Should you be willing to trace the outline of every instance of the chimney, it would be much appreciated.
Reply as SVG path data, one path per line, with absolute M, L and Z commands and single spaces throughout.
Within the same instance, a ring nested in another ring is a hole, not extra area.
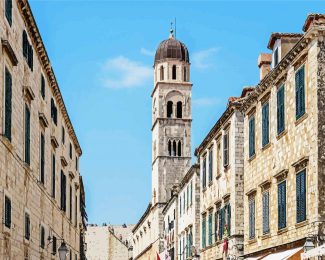
M 272 54 L 265 53 L 261 53 L 258 58 L 258 66 L 260 70 L 260 80 L 262 80 L 269 72 L 271 68 Z

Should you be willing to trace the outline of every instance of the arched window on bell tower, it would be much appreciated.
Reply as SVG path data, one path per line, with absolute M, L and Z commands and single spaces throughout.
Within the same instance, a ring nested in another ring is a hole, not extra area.
M 172 79 L 175 80 L 176 80 L 176 65 L 173 65 L 172 68 Z
M 167 117 L 170 118 L 172 117 L 173 113 L 173 102 L 172 101 L 168 101 L 167 104 Z
M 184 67 L 183 72 L 183 81 L 186 82 L 187 80 L 187 72 L 186 67 Z
M 176 156 L 176 148 L 177 150 L 176 146 L 176 142 L 174 139 L 173 144 L 173 156 Z
M 178 141 L 178 148 L 177 146 L 178 152 L 177 150 L 178 154 L 177 154 L 179 157 L 182 156 L 182 149 L 181 144 L 182 146 L 181 141 Z
M 170 139 L 168 142 L 168 155 L 171 156 L 172 154 L 172 145 Z
M 177 103 L 177 112 L 176 110 L 177 114 L 177 118 L 182 118 L 182 103 L 183 102 L 179 101 Z
M 164 79 L 164 68 L 161 64 L 160 71 L 160 80 L 163 81 Z

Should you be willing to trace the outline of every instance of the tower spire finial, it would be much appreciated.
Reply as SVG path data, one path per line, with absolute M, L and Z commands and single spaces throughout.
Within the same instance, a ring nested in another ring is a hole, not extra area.
M 174 38 L 174 33 L 173 26 L 173 22 L 171 22 L 170 33 L 169 38 Z

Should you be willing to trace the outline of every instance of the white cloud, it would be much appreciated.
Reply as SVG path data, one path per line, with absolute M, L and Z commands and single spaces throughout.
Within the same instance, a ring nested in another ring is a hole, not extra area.
M 149 83 L 152 78 L 153 72 L 151 68 L 140 63 L 136 61 L 131 60 L 123 56 L 119 56 L 114 58 L 109 59 L 103 64 L 102 69 L 102 75 L 101 73 L 103 83 L 105 87 L 115 89 L 132 88 L 144 85 Z
M 155 52 L 151 50 L 149 50 L 145 48 L 141 48 L 140 51 L 140 53 L 147 56 L 151 56 L 151 57 L 155 55 Z
M 213 106 L 221 104 L 221 99 L 215 98 L 200 98 L 196 99 L 193 99 L 192 103 L 194 104 L 192 105 L 201 106 Z
M 201 70 L 207 69 L 213 66 L 213 62 L 212 59 L 215 54 L 218 50 L 217 48 L 211 48 L 207 49 L 195 52 L 192 55 L 192 62 L 193 66 Z

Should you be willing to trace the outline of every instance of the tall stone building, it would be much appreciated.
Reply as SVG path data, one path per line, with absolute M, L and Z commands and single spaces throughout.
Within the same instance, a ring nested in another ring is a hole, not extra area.
M 251 259 L 272 259 L 283 259 L 288 256 L 292 259 L 300 259 L 302 248 L 307 239 L 316 246 L 324 243 L 325 217 L 324 153 L 325 131 L 324 127 L 325 71 L 325 15 L 317 14 L 312 14 L 307 17 L 304 25 L 302 34 L 282 33 L 275 33 L 271 35 L 268 46 L 272 53 L 267 55 L 260 55 L 259 62 L 261 80 L 252 93 L 243 103 L 243 110 L 245 114 L 244 127 L 245 143 L 244 166 L 245 170 L 244 181 L 244 197 L 245 212 L 244 216 L 245 256 Z
M 154 88 L 151 95 L 152 97 L 152 200 L 147 210 L 133 230 L 134 238 L 134 255 L 135 259 L 153 259 L 162 250 L 163 246 L 161 240 L 163 233 L 163 217 L 162 210 L 171 196 L 171 190 L 175 183 L 179 183 L 183 178 L 191 164 L 191 94 L 192 84 L 189 82 L 190 78 L 190 71 L 189 54 L 185 45 L 176 39 L 171 31 L 170 38 L 160 43 L 156 52 L 154 64 Z
M 67 111 L 47 53 L 27 0 L 6 0 L 0 2 L 0 36 L 1 40 L 0 73 L 0 178 L 0 214 L 2 221 L 0 228 L 0 258 L 5 260 L 14 259 L 58 259 L 57 249 L 64 240 L 69 250 L 68 259 L 85 259 L 83 241 L 86 221 L 84 188 L 79 170 L 79 161 L 82 151 Z

